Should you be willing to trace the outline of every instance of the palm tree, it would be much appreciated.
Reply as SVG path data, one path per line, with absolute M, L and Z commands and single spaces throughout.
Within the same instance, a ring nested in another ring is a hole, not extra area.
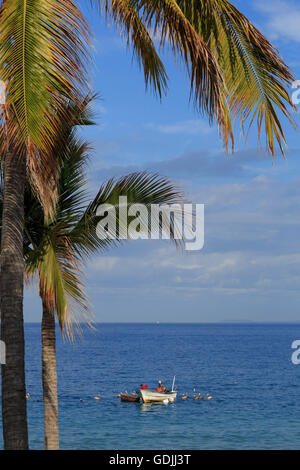
M 105 250 L 118 244 L 121 240 L 101 239 L 97 237 L 96 226 L 101 217 L 96 216 L 96 208 L 102 204 L 110 204 L 116 211 L 117 220 L 120 221 L 119 212 L 119 196 L 127 196 L 127 211 L 132 204 L 142 203 L 148 207 L 152 204 L 183 203 L 181 192 L 166 179 L 145 173 L 134 173 L 116 180 L 112 179 L 102 185 L 93 201 L 87 204 L 87 193 L 85 189 L 85 171 L 88 155 L 88 145 L 78 138 L 75 127 L 66 122 L 61 127 L 63 134 L 60 140 L 58 159 L 59 163 L 58 196 L 54 218 L 45 218 L 43 207 L 27 180 L 25 191 L 25 213 L 24 254 L 27 281 L 37 278 L 42 302 L 42 376 L 44 407 L 44 420 L 45 448 L 51 450 L 59 448 L 58 404 L 57 390 L 55 317 L 56 313 L 62 333 L 73 340 L 74 336 L 74 323 L 80 327 L 80 321 L 90 325 L 92 316 L 81 278 L 81 266 L 89 256 L 99 250 Z M 170 219 L 162 217 L 156 231 L 168 229 L 177 245 L 181 241 L 174 238 L 174 228 Z M 87 99 L 81 109 L 82 114 L 76 123 L 85 124 L 91 123 L 86 111 Z M 3 186 L 0 187 L 0 210 L 3 202 Z
M 23 257 L 24 197 L 25 174 L 28 169 L 32 184 L 36 189 L 46 209 L 51 213 L 51 208 L 55 198 L 55 175 L 56 161 L 50 158 L 55 135 L 66 97 L 78 96 L 86 86 L 86 60 L 88 56 L 89 29 L 80 11 L 71 0 L 61 2 L 56 0 L 2 0 L 0 7 L 0 78 L 5 85 L 6 102 L 1 108 L 1 154 L 5 157 L 3 162 L 4 176 L 1 252 L 1 336 L 6 345 L 6 365 L 2 365 L 2 412 L 4 443 L 6 449 L 28 449 L 25 389 L 23 303 L 24 264 Z
M 1 333 L 7 349 L 7 365 L 2 367 L 2 411 L 5 448 L 28 448 L 25 391 L 23 315 L 22 310 L 24 265 L 23 259 L 24 199 L 25 172 L 28 168 L 31 181 L 43 204 L 45 212 L 52 215 L 56 197 L 56 160 L 52 151 L 65 98 L 74 99 L 85 84 L 85 61 L 89 30 L 80 12 L 71 0 L 2 0 L 0 15 L 0 78 L 6 85 L 6 105 L 2 107 L 2 152 L 5 156 L 4 165 L 4 189 L 1 273 Z M 283 153 L 284 134 L 281 124 L 282 115 L 294 123 L 288 107 L 293 106 L 286 89 L 293 80 L 292 74 L 275 49 L 241 12 L 226 0 L 89 0 L 93 4 L 102 7 L 108 18 L 113 20 L 123 33 L 144 71 L 146 85 L 150 85 L 160 97 L 167 90 L 167 74 L 152 39 L 152 33 L 160 33 L 161 48 L 169 47 L 177 60 L 183 63 L 190 78 L 191 94 L 197 108 L 218 124 L 226 147 L 233 141 L 232 122 L 238 117 L 242 126 L 257 121 L 258 137 L 264 124 L 267 147 L 273 157 L 275 139 Z

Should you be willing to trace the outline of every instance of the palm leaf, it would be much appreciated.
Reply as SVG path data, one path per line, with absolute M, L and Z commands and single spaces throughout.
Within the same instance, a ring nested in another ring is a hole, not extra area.
M 226 0 L 178 0 L 178 4 L 199 33 L 205 40 L 215 55 L 221 68 L 225 84 L 223 95 L 224 107 L 228 108 L 228 119 L 233 120 L 239 118 L 242 129 L 248 121 L 250 128 L 256 118 L 259 140 L 261 135 L 261 130 L 263 123 L 266 140 L 266 147 L 273 157 L 275 149 L 274 145 L 276 140 L 282 153 L 284 153 L 285 136 L 279 117 L 284 116 L 294 125 L 294 120 L 290 111 L 294 108 L 287 90 L 294 79 L 292 73 L 283 61 L 274 47 L 253 25 L 239 10 Z
M 49 303 L 49 306 L 54 304 L 62 333 L 65 333 L 69 339 L 73 340 L 74 336 L 74 323 L 80 331 L 80 324 L 83 322 L 89 326 L 93 317 L 81 278 L 83 273 L 80 270 L 67 236 L 65 235 L 66 229 L 63 224 L 58 223 L 51 230 L 38 248 L 40 256 L 36 256 L 36 250 L 32 252 L 32 256 L 27 256 L 26 265 L 26 276 L 29 278 L 39 278 L 39 290 L 44 300 Z
M 91 0 L 91 3 L 98 5 L 101 9 L 103 8 L 107 19 L 112 19 L 117 27 L 125 38 L 128 45 L 132 46 L 133 50 L 133 54 L 142 68 L 144 73 L 146 88 L 150 85 L 157 94 L 161 97 L 166 93 L 167 87 L 167 75 L 163 64 L 156 50 L 152 39 L 148 31 L 140 17 L 138 12 L 135 8 L 132 0 Z
M 140 41 L 141 35 L 146 37 L 146 30 L 160 36 L 161 47 L 170 47 L 176 59 L 183 63 L 189 75 L 191 84 L 191 94 L 199 110 L 207 114 L 211 120 L 215 119 L 221 127 L 226 125 L 226 119 L 224 119 L 224 109 L 222 103 L 221 88 L 222 78 L 218 64 L 210 49 L 183 13 L 175 0 L 98 0 L 98 4 L 104 6 L 106 13 L 117 25 L 122 25 L 127 33 L 131 35 L 131 41 L 135 52 L 141 57 L 146 77 L 146 83 L 151 61 L 155 67 L 155 61 L 142 50 Z M 153 84 L 158 80 L 152 79 Z M 139 34 L 135 35 L 137 30 Z
M 154 29 L 154 33 L 160 34 L 162 47 L 169 46 L 174 54 L 181 59 L 186 67 L 191 81 L 191 94 L 194 98 L 195 103 L 199 109 L 207 114 L 211 120 L 215 117 L 220 124 L 223 122 L 223 112 L 220 95 L 220 85 L 223 81 L 217 61 L 209 48 L 203 39 L 197 32 L 183 12 L 175 0 L 133 0 L 136 7 L 141 13 L 143 19 L 148 28 Z
M 54 194 L 56 161 L 51 150 L 54 144 L 62 114 L 66 111 L 65 101 L 71 99 L 76 100 L 86 90 L 87 76 L 86 68 L 89 55 L 89 29 L 80 11 L 71 0 L 62 1 L 56 0 L 3 0 L 1 4 L 0 17 L 0 78 L 6 85 L 6 105 L 2 107 L 2 123 L 5 130 L 5 147 L 9 146 L 18 157 L 27 157 L 28 167 L 33 177 L 33 182 L 39 191 L 48 181 L 48 196 Z M 39 184 L 42 175 L 48 176 Z M 47 208 L 48 201 L 44 201 Z
M 146 208 L 149 215 L 151 214 L 151 205 L 157 205 L 161 209 L 162 215 L 157 226 L 151 226 L 149 219 L 145 219 L 141 216 L 142 224 L 145 234 L 157 237 L 168 233 L 177 246 L 180 246 L 183 240 L 177 238 L 180 227 L 176 226 L 176 217 L 170 214 L 168 205 L 178 205 L 178 213 L 183 214 L 185 210 L 182 191 L 173 184 L 167 179 L 156 174 L 151 174 L 147 172 L 137 172 L 122 177 L 118 179 L 112 178 L 101 186 L 97 195 L 87 208 L 79 221 L 74 227 L 70 234 L 73 247 L 78 257 L 85 258 L 96 252 L 97 250 L 104 251 L 115 246 L 124 241 L 124 234 L 127 234 L 132 217 L 127 217 L 127 225 L 124 225 L 123 220 L 120 214 L 121 209 L 125 210 L 127 215 L 130 211 L 130 207 L 137 204 L 141 204 Z M 101 239 L 97 234 L 97 224 L 102 218 L 96 214 L 99 205 L 109 205 L 116 215 L 116 224 L 119 228 L 117 236 Z M 120 196 L 126 196 L 126 206 L 121 207 Z

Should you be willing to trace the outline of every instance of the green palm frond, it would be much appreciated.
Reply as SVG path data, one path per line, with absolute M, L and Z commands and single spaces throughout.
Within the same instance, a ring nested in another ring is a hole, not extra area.
M 205 40 L 215 55 L 221 68 L 225 84 L 223 95 L 224 106 L 228 109 L 228 118 L 233 121 L 238 118 L 243 128 L 248 121 L 249 129 L 256 119 L 258 131 L 259 140 L 263 124 L 266 140 L 266 147 L 273 157 L 275 149 L 275 139 L 284 154 L 285 135 L 280 120 L 282 116 L 286 117 L 291 124 L 296 124 L 290 111 L 294 108 L 287 90 L 294 79 L 291 72 L 271 43 L 267 40 L 239 10 L 226 0 L 178 0 L 177 3 L 198 32 Z
M 38 278 L 39 284 L 39 290 L 45 302 L 54 305 L 61 330 L 64 335 L 65 332 L 69 339 L 73 339 L 74 335 L 74 323 L 79 329 L 82 322 L 90 326 L 93 318 L 82 280 L 82 275 L 68 238 L 66 234 L 66 228 L 63 223 L 57 223 L 42 241 L 39 247 L 32 251 L 31 255 L 27 256 L 26 263 L 26 276 L 29 278 Z M 36 255 L 38 250 L 39 256 Z
M 27 158 L 28 168 L 33 176 L 33 182 L 39 190 L 49 184 L 48 196 L 55 186 L 55 175 L 56 161 L 53 157 L 52 148 L 59 130 L 62 114 L 66 112 L 66 100 L 77 100 L 86 93 L 87 81 L 87 62 L 89 58 L 89 28 L 80 11 L 71 0 L 62 1 L 56 0 L 2 0 L 0 14 L 0 78 L 6 85 L 6 105 L 1 107 L 2 128 L 4 128 L 6 137 L 4 144 L 11 147 L 16 154 Z M 44 176 L 42 182 L 38 181 Z
M 112 19 L 125 38 L 127 42 L 133 49 L 133 54 L 142 68 L 144 73 L 146 88 L 149 84 L 160 97 L 167 92 L 167 75 L 163 64 L 157 52 L 153 41 L 148 30 L 141 19 L 138 12 L 135 8 L 132 0 L 92 0 L 91 3 L 103 7 L 107 18 Z
M 147 230 L 146 235 L 153 235 L 158 236 L 167 232 L 176 245 L 180 246 L 183 240 L 176 238 L 179 227 L 176 227 L 176 222 L 173 215 L 169 215 L 168 209 L 167 205 L 178 205 L 178 211 L 184 215 L 184 198 L 181 190 L 167 179 L 156 174 L 151 174 L 147 172 L 137 172 L 118 178 L 112 178 L 101 186 L 97 195 L 87 208 L 79 221 L 74 227 L 70 234 L 72 241 L 72 245 L 78 256 L 84 258 L 96 252 L 97 250 L 104 251 L 115 246 L 124 241 L 124 234 L 128 234 L 128 229 L 132 219 L 128 214 L 132 205 L 141 204 L 147 209 L 148 217 L 150 217 L 151 211 L 151 205 L 158 205 L 162 213 L 157 226 L 151 226 L 149 219 L 144 220 L 141 215 L 142 225 L 140 231 Z M 97 215 L 97 208 L 102 205 L 108 205 L 114 211 L 116 218 L 116 224 L 119 229 L 116 239 L 109 236 L 104 239 L 100 238 L 97 234 L 97 224 L 103 218 Z M 126 212 L 126 225 L 124 225 L 120 212 L 122 210 Z M 122 207 L 119 198 L 126 195 L 126 205 Z
M 142 18 L 148 28 L 151 28 L 156 33 L 160 35 L 160 39 L 161 47 L 170 47 L 175 56 L 182 60 L 187 70 L 191 84 L 191 94 L 194 98 L 194 101 L 199 110 L 207 114 L 210 119 L 216 119 L 220 126 L 223 122 L 223 109 L 221 103 L 221 99 L 220 86 L 223 80 L 221 75 L 219 66 L 213 53 L 180 8 L 176 0 L 133 0 L 136 7 L 141 13 Z
M 220 85 L 223 81 L 218 64 L 210 49 L 183 13 L 175 0 L 99 0 L 95 2 L 105 7 L 106 14 L 117 24 L 124 27 L 127 32 L 133 31 L 131 38 L 132 46 L 142 59 L 143 68 L 146 66 L 145 75 L 149 74 L 149 59 L 154 63 L 151 57 L 147 57 L 140 48 L 140 37 L 149 31 L 160 37 L 160 44 L 162 48 L 170 47 L 176 59 L 184 65 L 190 78 L 191 86 L 191 96 L 193 96 L 198 108 L 209 116 L 210 120 L 215 119 L 221 127 L 227 124 L 224 118 Z M 138 35 L 134 34 L 133 24 L 137 25 Z M 156 83 L 155 78 L 151 82 Z
M 1 78 L 6 84 L 6 101 L 13 121 L 10 125 L 18 124 L 20 141 L 27 144 L 31 141 L 40 149 L 48 148 L 48 143 L 52 144 L 58 122 L 53 111 L 60 107 L 60 95 L 76 98 L 78 89 L 85 89 L 86 71 L 85 59 L 88 55 L 88 26 L 79 10 L 72 1 L 68 0 L 63 2 L 56 0 L 4 0 L 1 5 L 0 28 L 1 41 L 0 46 L 0 72 Z

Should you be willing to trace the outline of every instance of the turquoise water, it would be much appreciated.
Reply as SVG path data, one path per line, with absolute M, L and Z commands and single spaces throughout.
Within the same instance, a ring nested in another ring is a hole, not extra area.
M 58 361 L 61 443 L 62 449 L 296 449 L 300 447 L 300 367 L 291 363 L 291 342 L 300 338 L 300 325 L 228 324 L 100 324 L 95 333 L 86 333 L 84 342 L 79 342 L 74 346 L 58 341 L 57 351 Z M 27 371 L 27 389 L 32 397 L 28 402 L 28 414 L 31 449 L 43 448 L 42 393 L 40 379 L 41 364 L 40 355 L 40 326 L 36 324 L 26 324 Z M 162 405 L 147 405 L 120 403 L 116 392 L 133 390 L 142 382 L 154 387 L 159 379 L 170 386 L 174 374 L 179 393 L 186 392 L 191 395 L 194 387 L 203 394 L 210 393 L 214 398 L 210 401 L 178 400 L 174 404 Z M 101 401 L 95 401 L 93 397 L 100 392 L 102 396 Z

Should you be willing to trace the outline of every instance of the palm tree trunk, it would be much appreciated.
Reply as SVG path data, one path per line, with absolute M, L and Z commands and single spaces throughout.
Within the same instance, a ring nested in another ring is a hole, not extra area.
M 16 157 L 9 151 L 4 161 L 4 184 L 1 251 L 1 277 L 0 282 L 1 304 L 1 337 L 6 345 L 6 364 L 2 366 L 2 413 L 4 445 L 5 449 L 28 449 L 27 413 L 26 408 L 25 364 L 24 328 L 23 315 L 23 294 L 24 272 L 23 245 L 24 215 L 24 189 L 26 173 L 25 159 Z
M 40 293 L 42 300 L 43 307 L 42 330 L 42 380 L 43 388 L 44 410 L 44 434 L 45 450 L 55 450 L 59 449 L 59 436 L 58 413 L 57 381 L 56 358 L 56 339 L 55 322 L 54 307 L 49 305 L 43 297 L 42 293 Z

